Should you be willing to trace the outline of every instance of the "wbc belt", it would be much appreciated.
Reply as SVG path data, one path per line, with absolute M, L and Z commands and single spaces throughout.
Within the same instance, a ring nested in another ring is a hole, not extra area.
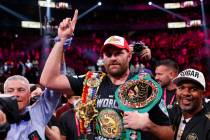
M 148 112 L 150 110 L 158 103 L 161 98 L 162 94 L 162 90 L 160 85 L 149 76 L 151 75 L 146 74 L 144 75 L 138 75 L 134 76 L 131 80 L 129 80 L 122 85 L 118 87 L 118 88 L 115 93 L 115 98 L 117 102 L 120 109 L 124 111 L 137 111 L 140 113 Z M 126 129 L 126 140 L 131 140 L 135 139 L 137 140 L 141 140 L 141 135 L 140 131 L 136 131 L 131 129 Z
M 106 138 L 113 139 L 118 139 L 122 140 L 121 136 L 123 129 L 122 114 L 118 112 L 114 109 L 108 108 L 101 110 L 97 118 L 96 129 L 98 134 Z

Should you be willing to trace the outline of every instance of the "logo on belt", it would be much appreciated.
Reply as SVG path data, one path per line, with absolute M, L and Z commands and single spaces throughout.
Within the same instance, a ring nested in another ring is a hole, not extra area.
M 162 90 L 159 84 L 150 77 L 150 75 L 146 74 L 142 75 L 137 75 L 128 81 L 127 81 L 122 85 L 119 86 L 115 93 L 115 98 L 117 102 L 120 109 L 124 111 L 136 111 L 140 113 L 148 112 L 149 111 L 160 101 L 162 94 Z M 126 140 L 131 140 L 135 139 L 137 140 L 141 140 L 141 132 L 137 130 L 127 129 L 125 129 L 126 133 Z
M 150 81 L 148 81 L 141 79 L 143 80 L 130 80 L 121 86 L 118 91 L 118 95 L 120 100 L 121 100 L 122 104 L 130 108 L 142 108 L 146 106 L 156 98 L 157 94 L 157 89 L 155 84 Z
M 104 137 L 109 138 L 120 138 L 121 134 L 123 129 L 122 116 L 120 116 L 120 114 L 113 109 L 109 109 L 107 108 L 108 109 L 103 109 L 99 114 L 97 118 L 97 125 L 96 127 L 99 134 Z

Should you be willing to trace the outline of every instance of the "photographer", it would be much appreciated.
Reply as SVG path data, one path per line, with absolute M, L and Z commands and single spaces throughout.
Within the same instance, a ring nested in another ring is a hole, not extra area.
M 16 98 L 12 96 L 7 94 L 8 95 L 4 94 L 0 94 L 0 139 L 4 139 L 6 137 L 8 130 L 9 132 L 10 127 L 10 123 L 13 123 L 19 121 L 20 117 L 19 119 L 18 111 L 18 107 Z
M 151 55 L 151 51 L 149 47 L 148 49 L 148 46 L 147 46 L 141 41 L 137 42 L 135 42 L 130 44 L 129 46 L 133 55 L 132 54 L 132 58 L 130 64 L 130 71 L 133 73 L 138 73 L 145 72 L 150 74 L 151 76 L 152 74 L 151 70 L 145 68 L 145 64 L 147 67 L 147 63 L 151 61 L 152 57 Z
M 51 90 L 45 89 L 43 94 L 42 94 L 37 102 L 31 106 L 29 106 L 29 103 L 31 94 L 30 89 L 30 85 L 28 81 L 25 77 L 19 75 L 15 75 L 10 77 L 5 81 L 4 86 L 4 93 L 16 97 L 19 115 L 16 113 L 15 117 L 20 117 L 15 122 L 11 123 L 8 118 L 10 118 L 5 112 L 0 114 L 0 124 L 1 124 L 5 123 L 5 114 L 8 121 L 6 121 L 10 123 L 10 128 L 7 134 L 6 135 L 6 139 L 9 140 L 34 140 L 34 139 L 38 140 L 45 139 L 45 127 L 49 121 L 52 116 L 55 109 L 58 103 L 60 98 L 60 94 L 56 93 Z

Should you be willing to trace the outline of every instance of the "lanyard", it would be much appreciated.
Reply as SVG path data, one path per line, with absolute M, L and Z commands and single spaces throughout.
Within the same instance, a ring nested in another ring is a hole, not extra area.
M 166 99 L 167 99 L 166 92 L 166 87 L 164 90 L 164 104 L 167 108 Z M 173 102 L 175 97 L 175 94 L 174 94 L 171 99 L 169 105 L 172 105 Z

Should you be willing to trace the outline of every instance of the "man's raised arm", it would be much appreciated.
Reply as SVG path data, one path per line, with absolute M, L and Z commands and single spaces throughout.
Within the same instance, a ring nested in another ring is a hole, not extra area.
M 58 29 L 58 33 L 59 41 L 55 43 L 55 44 L 52 50 L 49 55 L 42 72 L 40 79 L 40 84 L 45 87 L 56 90 L 60 91 L 64 91 L 68 89 L 72 90 L 71 89 L 71 86 L 66 76 L 62 74 L 61 73 L 61 66 L 63 61 L 64 49 L 63 47 L 66 40 L 67 39 L 72 36 L 73 36 L 73 34 L 77 20 L 78 14 L 78 10 L 75 10 L 74 15 L 72 20 L 69 18 L 64 19 L 60 24 Z

